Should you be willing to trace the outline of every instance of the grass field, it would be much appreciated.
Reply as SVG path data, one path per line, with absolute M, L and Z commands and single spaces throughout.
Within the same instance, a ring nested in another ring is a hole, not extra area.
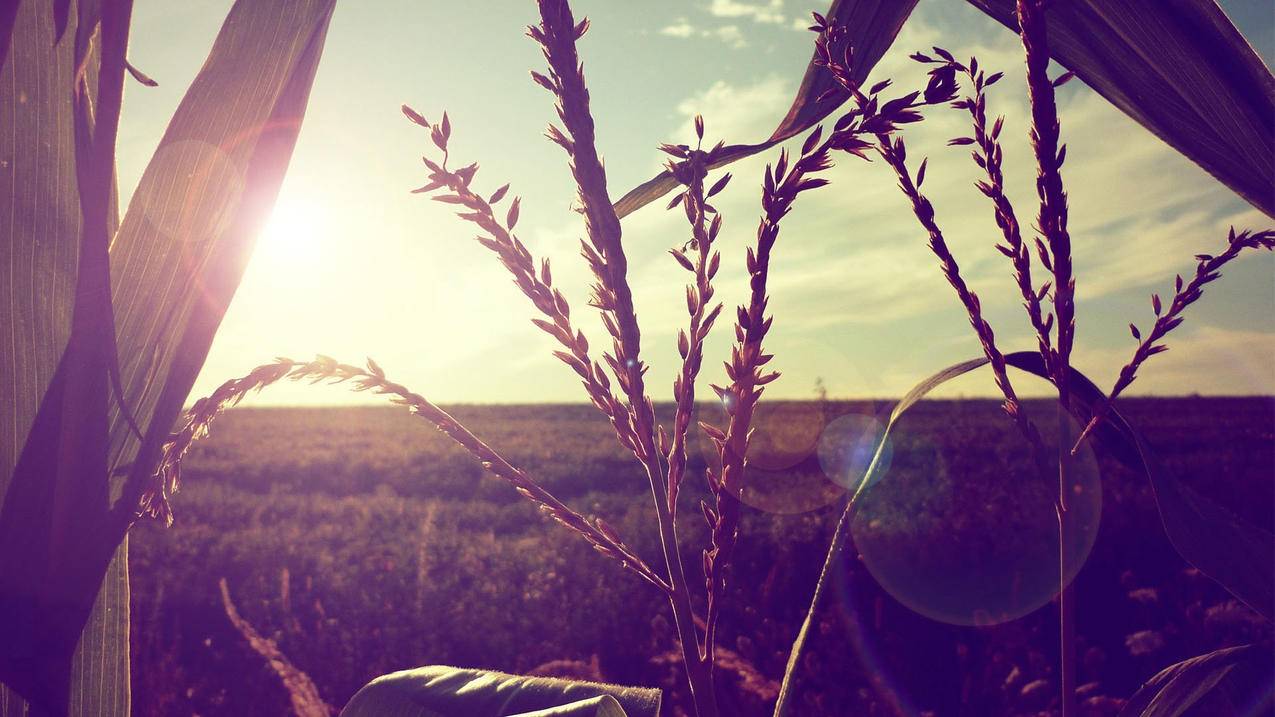
M 339 708 L 368 678 L 425 663 L 580 676 L 681 690 L 671 632 L 660 595 L 551 523 L 426 424 L 390 407 L 338 409 L 235 409 L 192 454 L 171 530 L 145 523 L 131 534 L 134 714 L 275 715 L 288 711 L 287 695 L 262 658 L 247 647 L 222 610 L 216 582 L 225 577 L 243 615 L 314 679 L 325 700 Z M 865 503 L 854 532 L 860 556 L 839 567 L 836 590 L 802 670 L 803 715 L 1037 715 L 1055 694 L 1056 619 L 1044 587 L 1055 570 L 1047 491 L 1023 473 L 1013 429 L 993 401 L 930 401 L 908 413 L 892 443 L 891 469 Z M 727 701 L 739 715 L 766 714 L 840 510 L 841 489 L 826 477 L 838 448 L 853 452 L 857 432 L 887 403 L 778 403 L 761 422 L 753 481 L 721 634 L 730 664 Z M 1091 549 L 1078 578 L 1082 698 L 1093 715 L 1107 714 L 1143 680 L 1174 661 L 1226 645 L 1271 639 L 1269 626 L 1179 559 L 1164 537 L 1148 484 L 1100 453 L 1090 467 Z M 595 412 L 586 406 L 459 407 L 453 412 L 473 430 L 580 512 L 605 516 L 648 561 L 658 555 L 648 486 Z M 1165 468 L 1267 530 L 1275 520 L 1275 399 L 1128 399 L 1122 409 L 1155 447 Z M 691 573 L 706 531 L 698 511 L 699 473 L 691 472 L 678 514 Z M 692 449 L 692 469 L 703 465 L 703 452 Z

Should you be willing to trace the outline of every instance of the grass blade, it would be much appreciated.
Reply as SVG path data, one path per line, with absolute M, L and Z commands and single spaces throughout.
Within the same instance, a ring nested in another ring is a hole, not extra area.
M 111 421 L 111 468 L 132 464 L 121 499 L 115 505 L 122 521 L 130 521 L 141 491 L 147 486 L 164 439 L 174 424 L 244 271 L 258 231 L 272 209 L 298 134 L 336 0 L 294 0 L 266 3 L 238 0 L 231 10 L 204 67 L 180 105 L 141 180 L 111 251 L 121 369 L 126 397 L 147 432 L 139 449 L 122 420 Z
M 1199 493 L 1161 468 L 1152 450 L 1139 433 L 1112 407 L 1107 429 L 1096 437 L 1100 446 L 1134 471 L 1144 474 L 1152 486 L 1164 529 L 1171 543 L 1181 556 L 1268 620 L 1275 619 L 1275 535 L 1246 521 L 1224 506 Z M 1072 412 L 1078 421 L 1087 421 L 1105 402 L 1104 392 L 1080 372 L 1072 370 Z M 1005 357 L 1011 366 L 1044 377 L 1044 369 L 1038 354 L 1021 352 Z
M 891 431 L 900 417 L 933 390 L 944 383 L 987 364 L 989 360 L 984 357 L 956 364 L 933 375 L 914 386 L 894 408 L 879 440 L 876 451 L 862 479 L 849 500 L 835 529 L 831 543 L 817 582 L 810 606 L 789 654 L 774 713 L 774 717 L 784 717 L 795 712 L 792 704 L 798 667 L 813 627 L 834 567 L 843 557 L 845 546 L 849 537 L 854 508 L 862 493 L 879 478 L 882 454 Z
M 1177 717 L 1189 713 L 1201 717 L 1222 717 L 1238 714 L 1252 714 L 1244 706 L 1256 709 L 1261 701 L 1253 699 L 1263 692 L 1272 668 L 1270 651 L 1251 645 L 1218 650 L 1174 664 L 1157 673 L 1138 690 L 1119 713 L 1119 717 Z
M 0 260 L 11 287 L 0 304 L 0 331 L 11 338 L 10 349 L 0 360 L 0 471 L 0 634 L 6 635 L 0 649 L 0 714 L 25 711 L 28 706 L 14 691 L 53 713 L 124 714 L 129 706 L 127 581 L 121 535 L 109 540 L 109 484 L 106 471 L 108 397 L 106 379 L 115 360 L 110 315 L 108 245 L 118 223 L 113 170 L 131 2 L 111 4 L 9 3 L 0 15 L 0 124 L 10 129 L 0 143 L 0 222 L 9 229 Z M 71 674 L 76 685 L 95 691 L 93 699 L 71 689 Z

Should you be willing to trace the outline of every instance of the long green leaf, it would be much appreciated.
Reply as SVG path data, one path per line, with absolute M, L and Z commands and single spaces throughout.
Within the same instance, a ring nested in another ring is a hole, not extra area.
M 129 713 L 127 552 L 122 543 L 162 441 L 174 422 L 240 277 L 255 235 L 276 195 L 295 142 L 335 0 L 238 0 L 143 178 L 127 217 L 116 232 L 113 141 L 130 2 L 25 0 L 9 18 L 10 2 L 1 14 L 0 125 L 15 131 L 0 133 L 0 225 L 13 228 L 0 260 L 13 289 L 0 298 L 0 329 L 14 348 L 0 356 L 0 486 L 5 490 L 0 536 L 0 679 L 53 714 L 122 715 Z M 123 399 L 147 430 L 141 446 L 106 391 L 116 340 L 126 383 Z M 0 686 L 0 715 L 24 714 L 27 706 L 14 692 Z M 109 476 L 131 462 L 128 481 L 112 485 Z
M 0 141 L 0 225 L 8 230 L 0 263 L 11 288 L 0 301 L 0 332 L 10 340 L 0 364 L 0 482 L 0 635 L 0 678 L 51 713 L 61 714 L 83 702 L 71 696 L 69 674 L 103 694 L 89 713 L 128 711 L 126 660 L 85 660 L 86 651 L 127 651 L 127 603 L 111 603 L 127 596 L 122 535 L 111 536 L 106 462 L 108 397 L 106 380 L 115 359 L 110 315 L 108 243 L 118 224 L 113 169 L 131 2 L 54 2 L 31 0 L 1 12 L 0 125 L 10 129 Z M 0 712 L 20 711 L 24 706 L 6 688 L 0 688 Z
M 854 78 L 860 82 L 864 80 L 892 43 L 916 4 L 918 0 L 834 0 L 825 16 L 830 20 L 847 27 L 855 53 Z M 820 102 L 816 101 L 827 91 L 836 86 L 831 74 L 815 65 L 812 58 L 805 71 L 802 82 L 789 110 L 768 139 L 755 144 L 738 144 L 725 147 L 709 168 L 717 168 L 768 149 L 812 127 L 848 99 L 848 93 L 840 91 Z M 665 171 L 625 194 L 615 205 L 616 212 L 621 218 L 659 198 L 678 185 L 671 173 Z
M 774 713 L 775 717 L 782 717 L 791 713 L 797 670 L 807 641 L 811 633 L 825 591 L 828 587 L 835 567 L 843 558 L 844 549 L 849 537 L 854 508 L 863 492 L 879 479 L 884 451 L 890 434 L 899 418 L 934 389 L 946 382 L 986 364 L 987 359 L 976 359 L 951 366 L 931 376 L 918 384 L 905 395 L 893 409 L 878 443 L 875 453 L 854 493 L 850 497 L 834 531 L 833 537 L 820 574 L 810 606 L 789 654 Z
M 1197 717 L 1229 717 L 1240 714 L 1257 714 L 1256 709 L 1271 706 L 1267 690 L 1272 669 L 1272 657 L 1269 651 L 1251 645 L 1218 650 L 1171 665 L 1155 675 L 1139 689 L 1120 712 L 1118 717 L 1180 717 L 1187 714 Z M 1265 705 L 1257 704 L 1265 698 Z
M 1114 409 L 1110 409 L 1105 420 L 1091 436 L 1104 450 L 1133 470 L 1143 473 L 1151 483 L 1167 535 L 1181 556 L 1269 620 L 1275 610 L 1275 535 L 1253 525 L 1159 469 L 1139 433 Z M 885 442 L 899 418 L 927 394 L 944 383 L 989 363 L 984 357 L 950 366 L 917 384 L 893 409 L 873 458 L 837 524 L 808 612 L 790 653 L 774 714 L 778 717 L 790 714 L 797 668 L 824 598 L 834 566 L 842 561 L 857 500 L 878 479 Z M 1071 369 L 1072 414 L 1084 424 L 1105 400 L 1104 393 L 1081 372 Z M 1045 379 L 1048 375 L 1037 352 L 1016 352 L 1005 356 L 1007 364 Z
M 1275 217 L 1275 95 L 1275 77 L 1213 0 L 1071 0 L 1047 5 L 1049 41 L 1052 55 L 1102 96 L 1182 154 L 1191 159 L 1262 211 Z M 973 5 L 1017 32 L 1013 0 L 969 0 Z
M 236 0 L 204 66 L 183 99 L 138 186 L 111 250 L 120 364 L 126 399 L 146 431 L 140 450 L 121 416 L 111 421 L 111 470 L 132 465 L 117 508 L 122 521 L 130 521 L 139 494 L 149 483 L 160 446 L 174 424 L 245 269 L 258 232 L 271 210 L 294 148 L 336 0 Z
M 660 690 L 627 687 L 535 677 L 520 677 L 497 672 L 439 666 L 430 666 L 394 673 L 377 678 L 361 689 L 342 710 L 340 717 L 658 717 L 661 700 Z

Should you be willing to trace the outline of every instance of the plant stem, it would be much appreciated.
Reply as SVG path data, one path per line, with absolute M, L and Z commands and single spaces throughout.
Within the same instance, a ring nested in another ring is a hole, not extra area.
M 1075 655 L 1075 598 L 1074 589 L 1068 578 L 1068 548 L 1072 531 L 1072 520 L 1068 496 L 1070 491 L 1072 467 L 1070 418 L 1067 408 L 1069 399 L 1066 382 L 1062 382 L 1059 387 L 1060 401 L 1058 409 L 1058 453 L 1059 487 L 1057 510 L 1059 530 L 1059 603 L 1061 695 L 1062 717 L 1076 717 Z
M 661 488 L 660 481 L 652 480 L 651 485 L 660 531 L 662 549 L 668 570 L 669 600 L 678 634 L 686 674 L 690 688 L 692 701 L 697 717 L 716 717 L 718 713 L 712 677 L 712 663 L 701 659 L 700 644 L 689 591 L 678 546 L 675 523 L 667 503 L 667 496 Z M 658 472 L 649 475 L 660 476 Z

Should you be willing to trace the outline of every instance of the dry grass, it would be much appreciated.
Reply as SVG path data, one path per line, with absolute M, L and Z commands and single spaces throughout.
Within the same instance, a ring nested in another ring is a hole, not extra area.
M 289 697 L 294 714 L 298 717 L 331 717 L 336 711 L 324 701 L 311 678 L 295 666 L 279 648 L 275 641 L 265 637 L 240 614 L 231 597 L 226 579 L 220 578 L 219 586 L 223 608 L 229 620 L 245 639 L 251 648 L 264 658 L 280 679 Z
M 1052 80 L 1048 75 L 1050 57 L 1043 4 L 1040 0 L 1017 0 L 1017 14 L 1024 51 L 1031 118 L 1029 134 L 1037 166 L 1036 188 L 1039 201 L 1035 244 L 1037 259 L 1052 278 L 1038 287 L 1033 284 L 1031 260 L 1014 208 L 1006 195 L 999 138 L 1004 120 L 1000 117 L 988 128 L 986 90 L 1001 78 L 1001 72 L 988 76 L 979 69 L 976 57 L 963 64 L 942 48 L 934 47 L 937 58 L 918 52 L 911 57 L 932 67 L 930 88 L 948 86 L 956 72 L 966 76 L 973 90 L 951 104 L 970 113 L 974 135 L 952 139 L 950 146 L 975 146 L 971 157 L 987 176 L 975 186 L 992 202 L 995 220 L 1004 241 L 995 248 L 1011 260 L 1018 291 L 1035 334 L 1041 359 L 1059 397 L 1058 516 L 1061 545 L 1072 528 L 1068 502 L 1071 456 L 1106 413 L 1107 408 L 1136 377 L 1137 369 L 1151 356 L 1167 349 L 1159 341 L 1182 321 L 1182 311 L 1201 296 L 1203 285 L 1220 277 L 1219 269 L 1248 248 L 1275 248 L 1275 235 L 1270 232 L 1230 232 L 1227 249 L 1220 256 L 1199 255 L 1196 276 L 1189 282 L 1176 278 L 1174 299 L 1165 312 L 1158 294 L 1151 297 L 1157 320 L 1145 339 L 1132 323 L 1130 329 L 1139 344 L 1130 362 L 1123 368 L 1102 409 L 1096 412 L 1071 449 L 1070 428 L 1063 415 L 1070 405 L 1071 356 L 1075 330 L 1075 279 L 1073 275 L 1067 198 L 1061 173 L 1067 150 L 1062 144 L 1054 90 L 1074 77 L 1069 71 Z M 1005 358 L 996 345 L 993 327 L 983 318 L 980 299 L 964 283 L 957 261 L 946 245 L 932 206 L 921 190 L 927 164 L 923 161 L 914 177 L 907 167 L 904 139 L 880 136 L 875 147 L 893 171 L 918 220 L 929 237 L 929 248 L 939 259 L 944 275 L 957 293 L 993 371 L 994 380 L 1005 398 L 1004 406 L 1032 446 L 1040 463 L 1044 445 L 1038 430 L 1022 410 L 1006 371 Z M 1075 714 L 1073 592 L 1064 579 L 1060 582 L 1062 707 L 1064 717 Z M 1042 305 L 1047 296 L 1052 299 L 1050 310 Z M 856 102 L 865 102 L 856 91 Z
M 720 267 L 721 255 L 712 248 L 722 226 L 722 216 L 706 201 L 727 186 L 731 175 L 725 174 L 706 192 L 704 185 L 711 154 L 702 150 L 704 126 L 702 117 L 697 116 L 695 123 L 699 142 L 693 151 L 687 146 L 664 145 L 664 151 L 683 161 L 669 160 L 668 169 L 687 189 L 673 198 L 668 209 L 682 205 L 692 229 L 691 239 L 682 250 L 669 249 L 680 266 L 693 274 L 693 282 L 686 286 L 686 300 L 689 317 L 689 328 L 678 333 L 678 350 L 683 362 L 673 386 L 673 395 L 676 406 L 671 441 L 667 447 L 661 446 L 668 458 L 667 491 L 668 510 L 671 516 L 676 516 L 678 490 L 683 478 L 687 461 L 687 438 L 695 405 L 695 385 L 702 363 L 704 342 L 723 308 L 721 301 L 708 310 L 715 293 L 712 282 Z M 693 260 L 685 255 L 687 248 L 695 253 Z
M 1042 356 L 1046 358 L 1052 354 L 1051 333 L 1054 315 L 1042 311 L 1041 302 L 1049 292 L 1049 281 L 1037 289 L 1033 283 L 1030 250 L 1024 241 L 1015 210 L 1005 192 L 1005 182 L 1002 169 L 1003 153 L 999 140 L 1005 118 L 999 115 L 989 130 L 986 111 L 987 99 L 986 91 L 1004 76 L 1000 71 L 988 76 L 979 69 L 977 59 L 972 57 L 967 65 L 951 60 L 936 60 L 918 52 L 912 59 L 928 64 L 946 63 L 965 74 L 973 93 L 952 103 L 953 108 L 968 110 L 972 120 L 973 136 L 956 138 L 949 142 L 949 146 L 978 145 L 971 153 L 972 160 L 986 173 L 987 180 L 976 182 L 976 188 L 993 202 L 995 220 L 1003 235 L 1004 243 L 996 245 L 996 249 L 1011 260 L 1015 280 L 1023 300 L 1023 305 L 1037 337 L 1038 348 Z

